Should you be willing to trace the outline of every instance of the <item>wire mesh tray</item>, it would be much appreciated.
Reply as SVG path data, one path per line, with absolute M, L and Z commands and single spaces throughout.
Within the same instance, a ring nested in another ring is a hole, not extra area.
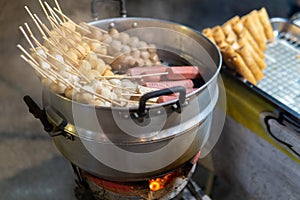
M 294 113 L 300 117 L 300 27 L 290 23 L 284 19 L 276 18 L 271 20 L 274 31 L 276 37 L 274 43 L 268 44 L 265 52 L 265 56 L 267 67 L 264 71 L 265 76 L 257 85 L 257 87 L 280 102 L 286 106 Z
M 256 86 L 240 77 L 238 78 L 252 89 L 278 106 L 283 110 L 291 114 L 299 120 L 300 118 L 300 27 L 285 19 L 281 18 L 272 18 L 271 21 L 275 36 L 275 41 L 267 45 L 267 49 L 265 52 L 265 58 L 267 65 L 266 69 L 264 71 L 264 78 L 258 82 Z

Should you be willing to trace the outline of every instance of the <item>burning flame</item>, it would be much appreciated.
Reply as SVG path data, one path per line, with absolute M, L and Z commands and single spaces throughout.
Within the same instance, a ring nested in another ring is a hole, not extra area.
M 164 188 L 171 180 L 174 173 L 170 173 L 166 175 L 162 178 L 158 178 L 149 180 L 149 189 L 152 191 L 157 191 Z

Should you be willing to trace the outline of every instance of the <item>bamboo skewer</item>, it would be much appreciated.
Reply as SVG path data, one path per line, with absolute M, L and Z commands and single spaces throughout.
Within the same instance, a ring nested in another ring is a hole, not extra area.
M 97 93 L 93 91 L 86 89 L 82 87 L 79 88 L 83 90 L 84 90 L 84 91 L 94 95 L 104 100 L 116 105 L 121 106 L 123 106 L 121 104 L 111 99 L 109 99 L 105 97 L 104 96 Z
M 32 50 L 36 52 L 36 50 L 34 46 L 28 36 L 24 30 L 22 26 L 19 26 L 19 28 L 26 39 L 30 46 L 31 46 Z
M 89 38 L 85 36 L 82 37 L 83 40 L 87 40 L 93 42 L 99 43 L 103 45 L 104 46 L 108 46 L 106 47 L 110 46 L 110 45 L 95 39 Z
M 37 61 L 23 48 L 19 43 L 17 46 L 27 57 L 28 57 L 37 65 L 39 65 Z
M 55 17 L 53 13 L 53 11 L 47 2 L 45 1 L 44 0 L 44 4 L 49 12 L 51 16 L 49 16 L 49 18 L 52 17 L 53 18 L 55 23 L 58 24 L 58 22 Z M 52 12 L 50 11 L 52 10 Z
M 42 45 L 41 44 L 35 37 L 32 32 L 30 28 L 26 22 L 24 24 L 27 29 L 28 33 L 29 31 L 30 36 L 38 47 L 40 47 L 45 51 L 48 49 L 46 48 Z
M 47 2 L 44 2 L 46 6 L 52 17 L 53 17 L 57 24 L 62 23 L 64 22 L 57 16 L 57 15 L 54 11 L 49 5 Z
M 108 32 L 102 29 L 88 24 L 84 22 L 82 23 L 90 28 L 95 29 L 93 30 L 98 30 L 104 33 L 108 33 Z
M 43 39 L 49 45 L 44 46 L 43 42 L 39 42 L 26 22 L 24 24 L 27 30 L 25 31 L 21 25 L 19 28 L 35 54 L 33 55 L 28 52 L 19 44 L 16 46 L 25 54 L 20 57 L 31 66 L 40 76 L 57 84 L 63 84 L 57 87 L 61 89 L 65 87 L 70 87 L 79 92 L 86 92 L 92 94 L 94 99 L 101 99 L 112 104 L 112 105 L 123 106 L 125 102 L 132 102 L 137 103 L 137 101 L 124 99 L 122 96 L 140 97 L 144 94 L 138 94 L 138 86 L 134 88 L 124 87 L 112 84 L 107 81 L 99 81 L 103 83 L 102 87 L 110 87 L 111 90 L 117 94 L 117 88 L 121 91 L 120 99 L 116 98 L 109 98 L 90 89 L 84 86 L 92 82 L 79 69 L 79 61 L 84 59 L 86 57 L 85 53 L 93 52 L 99 58 L 108 58 L 105 63 L 108 63 L 108 59 L 115 59 L 115 57 L 108 55 L 98 53 L 88 50 L 91 48 L 86 48 L 86 50 L 81 49 L 81 42 L 83 42 L 82 47 L 85 47 L 85 43 L 89 44 L 96 41 L 100 46 L 106 47 L 110 45 L 88 37 L 82 32 L 90 33 L 94 30 L 100 31 L 107 34 L 108 32 L 100 28 L 90 25 L 86 23 L 78 24 L 73 21 L 63 13 L 57 0 L 54 0 L 56 7 L 52 7 L 45 1 L 38 0 L 49 22 L 47 23 L 48 27 L 45 24 L 36 14 L 32 14 L 27 6 L 24 7 L 32 19 L 35 25 L 41 34 Z M 158 73 L 135 76 L 123 75 L 96 77 L 96 79 L 136 79 L 151 76 L 165 75 L 167 72 L 162 73 Z M 75 54 L 77 54 L 78 59 L 72 55 L 73 49 Z M 73 48 L 71 54 L 66 52 L 71 48 Z M 54 54 L 50 53 L 54 50 Z M 73 75 L 78 76 L 73 78 Z M 64 58 L 63 60 L 60 56 Z
M 40 19 L 35 13 L 34 16 L 37 21 L 37 25 L 38 23 L 40 27 L 41 25 L 42 27 L 47 33 L 50 38 L 51 36 L 51 32 L 47 27 Z M 47 38 L 47 36 L 46 35 L 42 36 Z M 50 22 L 51 24 L 51 19 Z
M 128 93 L 121 93 L 122 96 L 127 96 L 140 97 L 144 95 L 144 94 Z
M 39 74 L 45 78 L 47 78 L 47 77 L 44 73 L 44 71 L 43 73 L 41 69 L 40 71 L 40 68 L 34 63 L 30 60 L 26 58 L 22 53 L 20 56 L 24 61 L 25 61 L 32 66 L 32 68 L 36 70 Z
M 42 35 L 42 36 L 46 37 L 45 33 L 44 32 L 41 28 L 36 20 L 31 12 L 27 6 L 25 6 L 25 8 L 28 13 L 34 22 L 38 29 Z
M 57 9 L 58 8 L 52 8 L 63 17 L 66 19 L 67 19 L 67 21 L 71 23 L 77 27 L 78 28 L 82 30 L 87 32 L 88 33 L 92 33 L 90 31 L 80 26 L 73 21 L 62 12 Z
M 24 60 L 35 70 L 42 76 L 45 78 L 49 79 L 50 80 L 55 83 L 58 83 L 54 77 L 56 76 L 50 75 L 49 76 L 49 71 L 46 71 L 41 68 L 30 60 L 29 60 L 23 55 L 21 55 L 21 58 Z
M 52 23 L 50 21 L 50 17 L 46 9 L 45 8 L 45 7 L 41 0 L 39 0 L 39 3 L 41 7 L 44 12 L 44 13 L 49 21 L 52 27 L 53 28 L 54 28 Z
M 167 75 L 169 73 L 167 72 L 163 72 L 159 73 L 154 73 L 150 74 L 138 75 L 134 76 L 124 75 L 106 76 L 97 77 L 97 79 L 104 79 L 102 78 L 109 79 L 138 79 L 146 77 L 152 76 Z
M 63 63 L 50 54 L 48 53 L 45 54 L 50 57 L 51 57 L 51 58 L 56 60 L 58 62 L 63 65 L 65 65 L 69 68 L 73 70 L 75 72 L 86 81 L 89 83 L 90 83 L 90 80 L 75 67 L 70 64 L 66 63 Z
M 55 71 L 59 71 L 59 68 L 54 65 L 54 64 L 47 60 L 48 59 L 44 57 L 39 54 L 36 55 L 42 60 L 50 65 Z
M 72 65 L 71 62 L 74 64 L 76 65 L 74 66 L 79 66 L 78 62 L 73 59 L 70 57 L 65 53 L 61 50 L 55 46 L 56 45 L 52 43 L 54 42 L 50 40 L 46 40 L 48 43 L 49 41 L 49 44 L 55 48 L 56 48 L 57 51 L 66 58 L 66 62 L 70 65 Z M 69 63 L 67 62 L 68 60 L 69 62 Z
M 115 57 L 103 54 L 95 53 L 96 55 L 102 58 L 116 59 L 115 58 Z
M 103 84 L 116 88 L 123 90 L 130 91 L 128 92 L 132 92 L 135 90 L 131 90 L 125 87 L 121 87 L 116 85 L 114 85 L 110 83 L 104 82 L 100 82 Z
M 62 10 L 57 0 L 55 0 L 55 5 L 56 3 L 57 8 L 61 13 L 62 11 Z M 62 16 L 63 21 L 66 22 L 66 19 Z

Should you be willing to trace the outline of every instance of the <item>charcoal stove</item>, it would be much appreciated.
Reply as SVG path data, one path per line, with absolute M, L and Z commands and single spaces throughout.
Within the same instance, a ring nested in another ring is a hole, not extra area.
M 131 200 L 156 199 L 165 200 L 201 200 L 203 199 L 208 200 L 210 199 L 195 182 L 191 178 L 196 168 L 198 158 L 200 154 L 199 154 L 191 161 L 186 163 L 177 169 L 163 175 L 143 181 L 131 182 L 118 182 L 106 180 L 95 176 L 81 169 L 72 163 L 73 172 L 74 170 L 75 181 L 77 185 L 75 189 L 75 195 L 78 200 L 116 200 L 114 199 Z

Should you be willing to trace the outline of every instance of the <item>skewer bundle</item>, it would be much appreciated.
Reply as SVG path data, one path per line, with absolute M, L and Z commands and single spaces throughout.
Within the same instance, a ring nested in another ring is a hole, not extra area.
M 254 10 L 242 17 L 236 16 L 227 21 L 223 25 L 205 29 L 201 32 L 218 46 L 222 54 L 223 60 L 227 66 L 231 68 L 237 72 L 250 82 L 255 85 L 259 80 L 263 78 L 263 70 L 265 69 L 266 65 L 264 58 L 264 52 L 266 49 L 266 43 L 273 42 L 274 38 L 273 30 L 269 18 L 268 14 L 265 8 L 261 8 L 260 10 Z
M 25 29 L 21 25 L 19 28 L 30 46 L 30 50 L 26 50 L 21 44 L 16 45 L 22 52 L 21 58 L 29 64 L 33 68 L 40 78 L 43 85 L 50 88 L 54 92 L 65 95 L 66 97 L 80 102 L 101 106 L 127 106 L 133 104 L 137 104 L 137 101 L 132 101 L 130 96 L 138 96 L 137 91 L 141 91 L 141 86 L 131 80 L 143 77 L 132 77 L 128 75 L 116 75 L 112 72 L 120 69 L 124 66 L 129 67 L 160 64 L 156 51 L 155 45 L 141 41 L 136 37 L 131 37 L 126 33 L 119 33 L 114 27 L 108 31 L 83 23 L 78 24 L 73 21 L 63 13 L 57 1 L 55 0 L 56 7 L 52 7 L 46 2 L 39 1 L 41 7 L 47 18 L 50 28 L 35 14 L 34 15 L 26 5 L 25 8 L 42 37 L 43 41 L 38 41 L 28 24 L 24 23 Z M 145 76 L 152 76 L 157 74 L 149 74 Z

